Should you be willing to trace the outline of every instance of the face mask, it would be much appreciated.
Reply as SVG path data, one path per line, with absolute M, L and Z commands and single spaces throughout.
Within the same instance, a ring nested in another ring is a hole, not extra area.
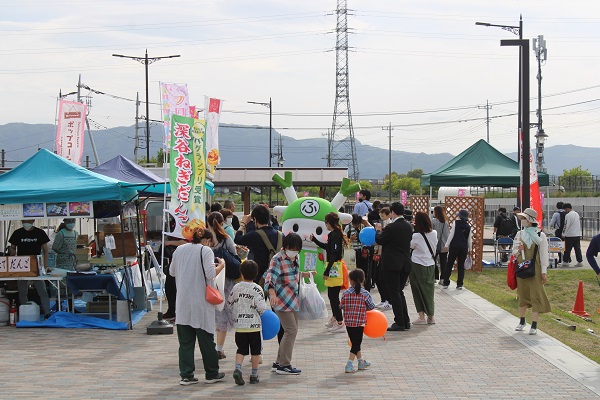
M 30 230 L 33 226 L 33 224 L 31 223 L 23 223 L 22 225 L 25 230 Z
M 72 230 L 75 228 L 75 223 L 70 223 L 65 225 L 67 229 Z
M 290 259 L 295 259 L 299 253 L 299 251 L 285 250 L 286 256 Z
M 230 218 L 227 218 L 226 221 L 227 224 L 230 225 L 232 224 L 232 220 L 234 219 Z

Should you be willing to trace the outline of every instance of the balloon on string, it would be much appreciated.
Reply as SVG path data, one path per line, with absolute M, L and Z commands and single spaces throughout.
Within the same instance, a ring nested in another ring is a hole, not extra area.
M 387 330 L 388 326 L 388 322 L 385 314 L 378 310 L 370 310 L 366 312 L 367 318 L 366 323 L 364 329 L 364 334 L 371 338 L 376 338 L 383 337 Z
M 376 232 L 374 228 L 372 227 L 365 227 L 360 231 L 359 236 L 360 243 L 366 246 L 371 246 L 375 244 L 375 236 Z
M 277 336 L 280 329 L 280 321 L 277 315 L 271 310 L 267 309 L 261 316 L 262 330 L 262 334 L 263 340 L 268 340 L 272 339 Z

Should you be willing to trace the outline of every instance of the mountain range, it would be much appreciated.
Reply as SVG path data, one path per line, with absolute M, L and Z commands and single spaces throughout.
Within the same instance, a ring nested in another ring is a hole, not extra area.
M 268 165 L 269 148 L 269 127 L 230 125 L 222 125 L 219 129 L 219 138 L 222 161 L 221 167 L 264 167 Z M 54 125 L 42 124 L 12 123 L 0 126 L 0 147 L 4 152 L 5 167 L 14 167 L 34 154 L 38 148 L 53 149 L 56 129 Z M 545 162 L 549 175 L 562 175 L 563 170 L 579 166 L 595 175 L 600 174 L 600 161 L 597 148 L 569 145 L 548 146 L 545 150 Z M 284 166 L 291 167 L 326 167 L 327 138 L 298 139 L 283 135 L 282 143 Z M 134 148 L 135 126 L 97 130 L 91 130 L 100 164 L 120 154 L 130 159 L 134 159 Z M 392 150 L 392 170 L 403 174 L 410 170 L 419 168 L 427 173 L 432 172 L 456 156 L 449 153 L 428 154 L 424 152 L 416 153 Z M 388 150 L 361 143 L 356 140 L 356 149 L 359 171 L 361 179 L 382 179 L 388 172 Z M 156 155 L 161 143 L 162 127 L 155 124 L 151 129 L 150 156 Z M 84 150 L 84 160 L 82 164 L 86 167 L 86 156 L 89 157 L 89 168 L 96 165 L 89 137 L 86 131 Z M 273 129 L 273 140 L 272 153 L 277 154 L 279 133 Z M 146 156 L 146 149 L 139 149 L 137 158 Z M 140 144 L 144 145 L 144 131 L 140 128 Z M 510 153 L 506 155 L 516 160 L 516 153 Z M 273 157 L 273 166 L 277 165 L 277 157 Z

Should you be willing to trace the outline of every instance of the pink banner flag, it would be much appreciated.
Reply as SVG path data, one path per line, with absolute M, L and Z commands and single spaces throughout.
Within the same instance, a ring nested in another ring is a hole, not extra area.
M 62 157 L 79 165 L 81 165 L 84 147 L 84 136 L 85 122 L 87 106 L 83 104 L 75 101 L 59 100 L 59 112 L 56 139 L 56 144 L 57 154 Z
M 408 192 L 405 190 L 400 190 L 400 194 L 401 204 L 403 204 L 405 207 L 407 204 Z
M 223 101 L 215 98 L 206 98 L 205 116 L 206 122 L 206 140 L 207 162 L 213 174 L 216 166 L 216 165 L 220 164 L 219 139 L 218 134 L 220 115 Z
M 161 105 L 162 117 L 164 122 L 165 136 L 166 143 L 169 143 L 171 126 L 171 115 L 177 115 L 189 117 L 190 115 L 190 111 L 189 98 L 187 84 L 164 83 L 160 82 L 161 100 Z
M 462 188 L 459 188 L 458 191 L 458 197 L 465 197 L 466 189 Z

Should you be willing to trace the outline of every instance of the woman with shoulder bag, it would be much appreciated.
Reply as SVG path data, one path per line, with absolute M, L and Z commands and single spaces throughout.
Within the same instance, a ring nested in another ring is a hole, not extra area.
M 415 219 L 415 232 L 413 233 L 410 246 L 412 251 L 411 257 L 412 267 L 409 277 L 415 306 L 419 315 L 418 319 L 412 322 L 413 325 L 422 325 L 435 324 L 434 313 L 434 270 L 437 266 L 435 263 L 435 253 L 433 249 L 437 247 L 437 232 L 433 230 L 430 218 L 425 212 L 417 212 Z
M 224 218 L 220 212 L 212 212 L 207 219 L 208 227 L 214 235 L 216 240 L 216 245 L 211 249 L 218 255 L 219 251 L 228 252 L 231 254 L 236 254 L 235 245 L 231 237 L 228 236 L 223 227 Z M 223 350 L 224 344 L 226 338 L 227 332 L 234 328 L 234 318 L 231 306 L 226 301 L 223 310 L 219 311 L 215 311 L 216 325 L 216 348 L 219 355 L 219 359 L 224 359 L 226 356 Z M 226 271 L 224 292 L 227 297 L 235 285 L 235 281 L 227 276 L 227 268 L 231 266 L 226 266 Z M 224 261 L 227 258 L 223 257 Z
M 439 257 L 439 268 L 437 263 L 435 266 L 435 280 L 439 280 L 438 284 L 442 286 L 443 281 L 440 277 L 447 260 L 448 252 L 444 250 L 443 245 L 448 239 L 450 229 L 445 212 L 443 207 L 438 205 L 434 207 L 434 217 L 432 220 L 432 229 L 437 232 L 437 236 L 436 257 Z
M 537 212 L 531 208 L 527 208 L 521 213 L 517 214 L 522 226 L 522 230 L 517 233 L 514 239 L 513 254 L 517 259 L 517 266 L 522 263 L 528 261 L 535 264 L 535 275 L 528 278 L 521 278 L 517 271 L 517 291 L 519 302 L 520 321 L 515 330 L 522 331 L 526 325 L 525 318 L 527 308 L 532 308 L 532 323 L 528 334 L 533 335 L 537 334 L 537 324 L 539 313 L 551 312 L 551 307 L 545 292 L 544 285 L 547 280 L 547 269 L 549 261 L 548 244 L 545 234 L 538 229 L 537 216 Z

